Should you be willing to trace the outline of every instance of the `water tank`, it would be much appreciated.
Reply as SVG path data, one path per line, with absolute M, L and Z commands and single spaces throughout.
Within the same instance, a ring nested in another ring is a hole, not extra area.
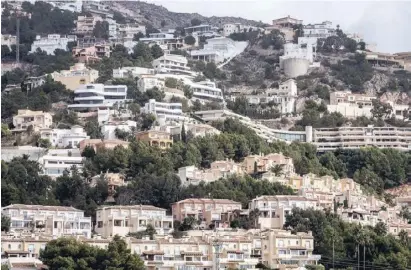
M 283 64 L 284 74 L 289 77 L 293 78 L 307 74 L 309 66 L 309 62 L 307 59 L 295 58 L 291 58 L 283 60 Z

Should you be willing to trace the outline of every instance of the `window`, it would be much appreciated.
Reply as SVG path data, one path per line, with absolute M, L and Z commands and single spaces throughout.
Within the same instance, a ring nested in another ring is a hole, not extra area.
M 102 228 L 103 226 L 103 222 L 102 221 L 98 221 L 97 226 L 98 228 Z

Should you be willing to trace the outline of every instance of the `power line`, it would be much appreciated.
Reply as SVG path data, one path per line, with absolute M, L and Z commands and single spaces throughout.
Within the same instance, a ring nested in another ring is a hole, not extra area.
M 379 269 L 394 269 L 394 267 L 386 264 L 376 263 L 369 261 L 365 261 L 366 265 L 366 268 Z M 355 266 L 356 262 L 356 260 L 354 259 L 344 258 L 346 259 L 334 259 L 336 264 L 348 264 L 351 266 Z M 332 264 L 332 259 L 331 257 L 323 256 L 321 257 L 321 261 L 325 261 L 328 264 Z M 411 270 L 411 268 L 406 268 L 404 269 Z

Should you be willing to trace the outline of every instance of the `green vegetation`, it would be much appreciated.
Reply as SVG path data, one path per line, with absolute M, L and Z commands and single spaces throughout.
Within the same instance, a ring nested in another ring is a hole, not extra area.
M 11 117 L 16 114 L 19 109 L 23 109 L 27 108 L 33 110 L 50 111 L 52 103 L 58 102 L 62 101 L 71 102 L 73 93 L 67 90 L 64 85 L 58 82 L 55 82 L 50 79 L 47 79 L 45 84 L 39 87 L 35 88 L 30 91 L 25 92 L 17 90 L 13 91 L 8 94 L 2 93 L 1 103 L 1 107 L 2 119 L 6 119 Z M 6 74 L 5 76 L 10 76 Z
M 312 231 L 314 238 L 314 249 L 313 253 L 322 255 L 321 263 L 327 267 L 333 267 L 333 250 L 334 252 L 334 264 L 337 269 L 345 269 L 349 266 L 356 267 L 358 260 L 362 268 L 364 260 L 368 269 L 408 269 L 411 265 L 411 240 L 405 231 L 400 232 L 398 241 L 393 235 L 387 233 L 387 229 L 383 223 L 379 223 L 374 227 L 362 227 L 359 225 L 343 222 L 337 215 L 332 213 L 314 210 L 309 210 L 293 209 L 292 214 L 287 217 L 284 227 L 289 228 L 297 232 L 305 232 Z M 358 246 L 361 252 L 356 251 Z
M 191 21 L 191 26 L 196 26 L 201 25 L 202 21 L 196 18 L 193 18 Z
M 348 88 L 354 92 L 362 91 L 364 83 L 368 81 L 372 78 L 374 72 L 370 64 L 365 60 L 365 56 L 361 54 L 356 54 L 353 59 L 345 60 L 338 62 L 338 64 L 332 65 L 331 68 L 334 76 L 338 79 L 344 82 Z
M 93 32 L 93 36 L 97 38 L 109 39 L 109 25 L 107 21 L 97 21 L 94 27 Z
M 263 49 L 267 49 L 271 47 L 272 49 L 277 50 L 283 49 L 285 41 L 284 34 L 282 33 L 278 30 L 272 30 L 270 34 L 264 35 L 260 44 Z
M 232 110 L 236 113 L 240 114 L 256 119 L 272 119 L 279 118 L 281 114 L 274 103 L 257 105 L 249 104 L 247 98 L 243 97 L 239 97 L 232 101 L 227 101 L 227 108 Z
M 33 4 L 26 2 L 22 2 L 22 10 L 25 12 L 31 13 L 31 19 L 23 15 L 20 19 L 20 43 L 30 45 L 35 39 L 36 35 L 40 34 L 44 35 L 51 34 L 70 34 L 72 30 L 75 26 L 74 22 L 76 19 L 76 14 L 69 11 L 53 8 L 53 6 L 45 2 L 38 1 Z M 9 34 L 16 35 L 16 14 L 10 14 L 11 7 L 7 3 L 3 3 L 5 8 L 1 17 L 1 34 Z
M 109 244 L 107 249 L 103 249 L 86 244 L 76 240 L 73 238 L 61 238 L 48 242 L 44 250 L 41 250 L 40 257 L 43 263 L 51 269 L 66 269 L 70 270 L 79 269 L 112 269 L 135 270 L 141 270 L 145 269 L 144 264 L 138 255 L 133 253 L 128 249 L 125 241 L 118 236 L 115 236 Z
M 8 232 L 10 228 L 11 222 L 11 221 L 10 217 L 5 215 L 1 214 L 1 232 Z
M 194 45 L 196 41 L 196 40 L 193 36 L 189 35 L 184 38 L 184 43 L 188 45 Z

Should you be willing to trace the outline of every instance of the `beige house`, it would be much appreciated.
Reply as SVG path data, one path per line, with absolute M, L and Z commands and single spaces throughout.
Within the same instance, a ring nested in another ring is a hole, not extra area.
M 129 142 L 121 140 L 116 139 L 112 140 L 91 139 L 90 139 L 85 139 L 80 142 L 79 147 L 81 154 L 87 146 L 93 147 L 93 149 L 97 152 L 102 149 L 113 149 L 118 146 L 122 146 L 122 147 L 126 148 L 129 146 Z
M 141 141 L 146 142 L 151 146 L 156 146 L 160 148 L 161 149 L 167 149 L 171 147 L 173 143 L 173 139 L 171 137 L 170 133 L 162 131 L 153 130 L 149 130 L 147 131 L 143 131 L 136 133 L 136 139 Z
M 70 70 L 63 70 L 59 72 L 54 72 L 50 74 L 55 81 L 60 82 L 65 85 L 67 89 L 73 91 L 77 89 L 81 85 L 87 84 L 94 83 L 99 76 L 99 72 L 96 70 L 87 68 L 84 63 L 76 63 L 75 65 L 70 67 Z
M 222 214 L 228 212 L 242 209 L 241 203 L 226 199 L 217 199 L 195 198 L 187 199 L 173 203 L 172 206 L 172 214 L 174 219 L 179 221 L 183 221 L 187 217 L 193 217 L 197 220 L 200 220 L 201 222 L 200 226 L 206 227 L 213 223 L 216 227 L 223 226 L 222 221 Z
M 272 269 L 300 269 L 306 265 L 316 265 L 321 258 L 321 255 L 317 255 L 313 254 L 314 244 L 314 238 L 311 232 L 306 233 L 300 232 L 296 234 L 292 234 L 291 231 L 277 230 L 270 230 L 263 233 L 261 242 L 262 250 L 262 254 L 261 258 L 264 265 Z
M 260 215 L 257 222 L 260 229 L 278 229 L 282 228 L 286 220 L 286 216 L 292 212 L 292 209 L 296 207 L 302 209 L 310 209 L 308 208 L 318 209 L 317 204 L 317 200 L 295 195 L 278 195 L 274 196 L 261 196 L 254 199 L 249 203 L 249 209 L 250 211 L 258 209 Z
M 244 174 L 244 171 L 242 165 L 231 160 L 223 160 L 221 161 L 215 161 L 210 164 L 211 169 L 200 169 L 194 166 L 190 166 L 182 167 L 178 169 L 178 174 L 180 178 L 183 185 L 198 185 L 202 181 L 208 183 L 213 182 L 221 178 L 225 178 L 231 175 L 236 174 L 240 175 Z
M 244 165 L 246 172 L 250 174 L 255 173 L 262 173 L 270 171 L 270 169 L 279 164 L 282 168 L 282 173 L 286 175 L 291 175 L 295 173 L 293 162 L 292 158 L 287 157 L 280 153 L 272 153 L 264 156 L 262 155 L 252 155 L 245 157 L 243 165 Z
M 100 207 L 96 212 L 96 221 L 95 232 L 99 234 L 103 237 L 111 237 L 116 235 L 125 236 L 129 233 L 144 231 L 147 227 L 148 224 L 153 225 L 158 234 L 163 234 L 170 233 L 173 228 L 173 217 L 165 215 L 167 210 L 149 205 L 128 205 L 126 206 L 114 206 Z
M 25 109 L 21 109 L 23 110 L 18 110 L 18 114 L 15 116 L 13 116 L 13 124 L 17 130 L 26 130 L 29 126 L 33 126 L 33 130 L 37 130 L 47 128 L 51 128 L 52 124 L 52 116 L 50 113 L 41 111 L 33 111 Z

